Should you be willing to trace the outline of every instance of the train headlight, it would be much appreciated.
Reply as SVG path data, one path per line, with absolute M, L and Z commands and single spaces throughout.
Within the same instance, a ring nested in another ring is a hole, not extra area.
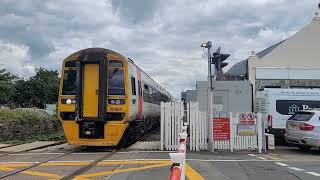
M 75 104 L 76 102 L 76 100 L 74 99 L 61 99 L 61 103 L 64 104 Z
M 119 100 L 120 99 L 116 100 L 116 104 L 118 105 L 122 102 Z
M 72 102 L 72 100 L 71 99 L 67 99 L 66 102 L 66 104 L 71 104 Z
M 116 105 L 121 105 L 125 104 L 125 99 L 109 99 L 108 102 L 109 104 Z

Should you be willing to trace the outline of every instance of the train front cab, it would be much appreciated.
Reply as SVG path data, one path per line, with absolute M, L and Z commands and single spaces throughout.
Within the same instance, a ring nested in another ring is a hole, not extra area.
M 118 145 L 128 125 L 129 102 L 128 98 L 127 61 L 121 56 L 98 49 L 90 49 L 87 51 L 84 50 L 77 54 L 69 57 L 63 62 L 62 79 L 60 83 L 60 87 L 58 107 L 58 116 L 62 123 L 63 129 L 68 143 L 76 145 L 97 146 L 114 146 Z

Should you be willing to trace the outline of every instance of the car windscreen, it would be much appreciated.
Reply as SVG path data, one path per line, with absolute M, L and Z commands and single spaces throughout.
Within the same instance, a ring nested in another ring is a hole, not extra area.
M 289 118 L 289 120 L 300 121 L 309 121 L 312 117 L 314 114 L 315 113 L 309 112 L 297 112 Z
M 307 110 L 311 108 L 320 108 L 320 101 L 301 100 L 277 100 L 276 103 L 276 111 L 281 114 L 284 115 L 291 115 L 295 114 L 295 112 L 303 110 Z

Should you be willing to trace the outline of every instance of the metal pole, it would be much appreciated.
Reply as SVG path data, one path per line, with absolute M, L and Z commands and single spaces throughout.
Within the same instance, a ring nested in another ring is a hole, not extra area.
M 213 113 L 212 104 L 213 96 L 212 89 L 213 91 L 212 76 L 212 61 L 211 52 L 212 42 L 210 41 L 207 42 L 208 48 L 208 79 L 209 83 L 208 102 L 209 100 L 208 107 L 208 124 L 209 138 L 211 138 L 213 137 L 213 133 L 212 129 L 213 125 L 212 118 L 213 120 Z M 213 142 L 210 146 L 211 151 L 214 152 L 214 149 Z M 209 143 L 210 142 L 214 140 L 209 139 Z M 214 68 L 214 72 L 215 74 L 215 70 Z
M 207 42 L 208 54 L 208 81 L 210 81 L 210 86 L 209 86 L 210 88 L 210 92 L 212 89 L 212 71 L 211 64 L 212 66 L 211 59 L 211 52 L 212 42 L 210 41 Z
M 208 49 L 208 79 L 208 88 L 207 95 L 208 99 L 207 104 L 207 116 L 208 120 L 207 123 L 208 127 L 207 129 L 208 135 L 209 149 L 213 150 L 214 149 L 212 144 L 213 140 L 212 138 L 213 136 L 212 128 L 213 123 L 212 121 L 213 117 L 212 102 L 212 92 L 213 88 L 212 77 L 212 61 L 211 52 L 212 42 L 210 41 L 206 42 L 208 43 L 204 43 L 200 46 Z M 215 74 L 215 71 L 214 72 Z

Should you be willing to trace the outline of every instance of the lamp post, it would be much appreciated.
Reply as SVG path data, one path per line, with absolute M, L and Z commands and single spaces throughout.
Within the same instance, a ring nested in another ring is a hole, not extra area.
M 213 42 L 209 41 L 208 42 L 201 44 L 200 48 L 201 47 L 208 49 L 208 54 L 207 52 L 208 58 L 208 86 L 209 84 L 208 92 L 208 96 L 207 111 L 208 123 L 207 121 L 208 126 L 207 133 L 208 131 L 209 139 L 209 146 L 212 151 L 213 152 L 214 152 L 214 148 L 212 142 L 210 138 L 213 138 L 213 131 L 211 131 L 212 128 L 210 127 L 213 127 L 213 121 L 212 123 L 213 115 L 212 106 L 213 96 L 213 92 L 212 75 L 212 62 L 211 51 L 212 43 Z M 214 68 L 213 68 L 214 70 L 216 69 Z

